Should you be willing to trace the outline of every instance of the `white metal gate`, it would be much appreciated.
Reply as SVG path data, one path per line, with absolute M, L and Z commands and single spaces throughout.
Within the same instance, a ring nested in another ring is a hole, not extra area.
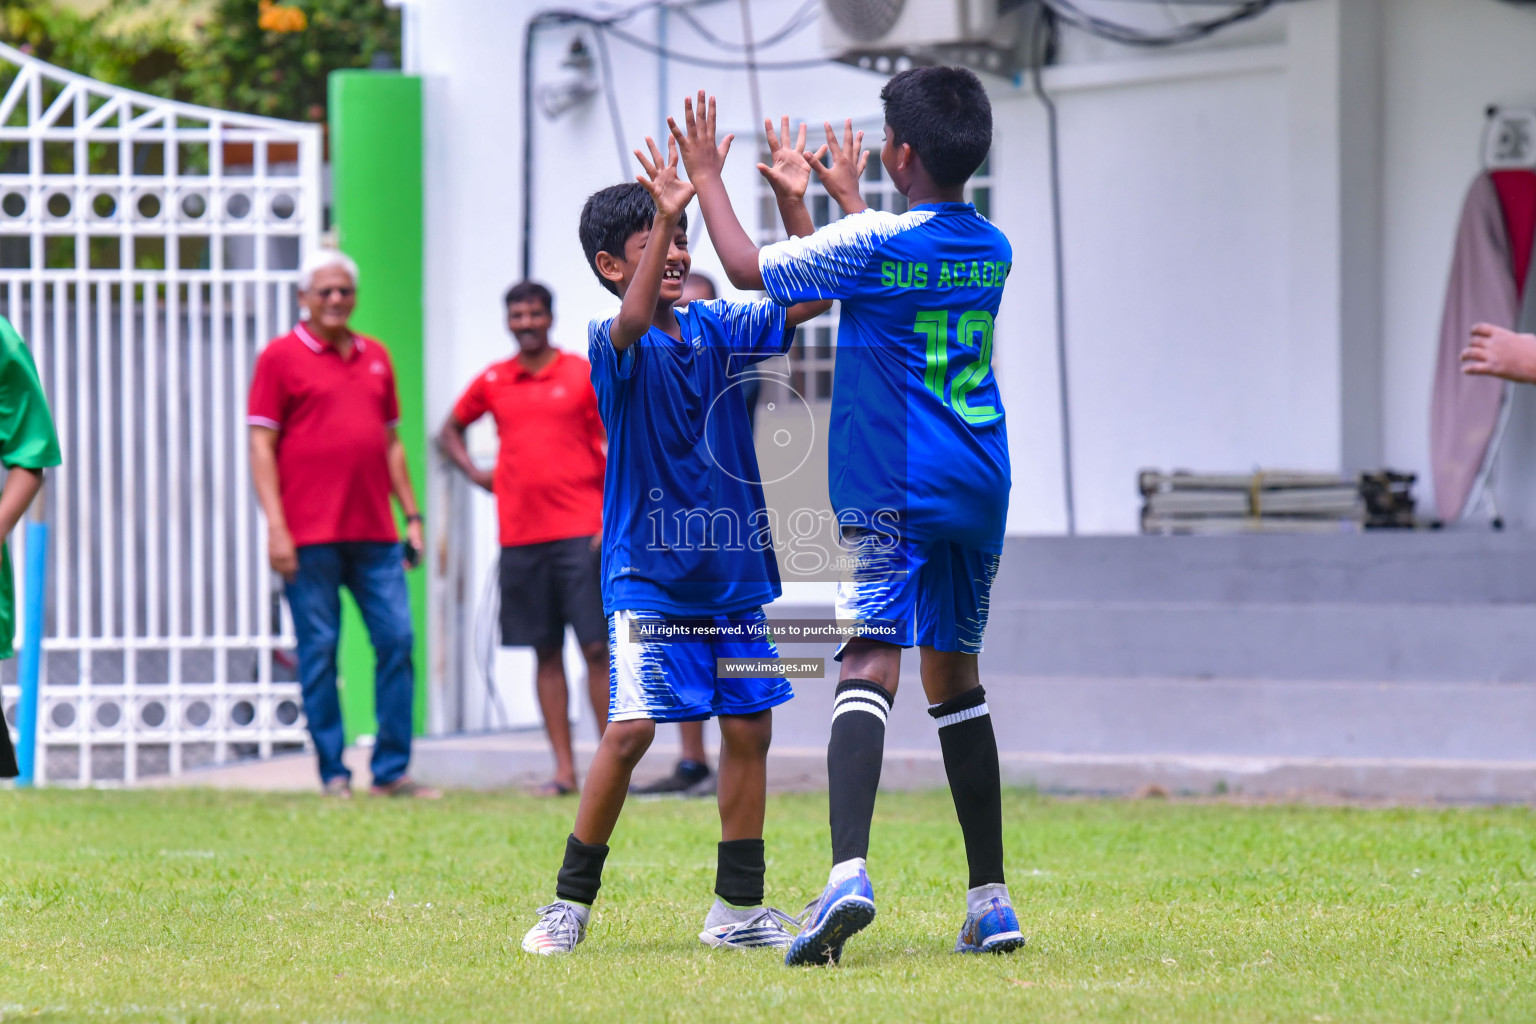
M 107 784 L 228 759 L 300 748 L 307 741 L 291 657 L 292 629 L 267 562 L 264 530 L 249 483 L 244 407 L 254 357 L 267 340 L 292 326 L 299 261 L 320 239 L 320 128 L 172 103 L 69 74 L 0 44 L 0 310 L 28 341 L 51 404 L 65 458 L 44 489 L 51 543 L 39 706 L 37 780 Z M 6 720 L 16 723 L 15 660 L 0 665 Z M 20 596 L 25 559 L 18 530 L 13 553 Z

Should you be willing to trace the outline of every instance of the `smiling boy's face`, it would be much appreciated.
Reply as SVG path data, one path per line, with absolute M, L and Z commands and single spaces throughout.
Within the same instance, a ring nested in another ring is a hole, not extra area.
M 680 225 L 674 232 L 661 282 L 659 301 L 659 307 L 670 307 L 680 301 L 691 266 L 691 255 L 688 250 L 688 239 L 685 231 Z M 616 280 L 621 296 L 627 293 L 650 239 L 650 229 L 633 233 L 626 242 L 622 261 L 615 260 L 613 264 L 623 275 Z

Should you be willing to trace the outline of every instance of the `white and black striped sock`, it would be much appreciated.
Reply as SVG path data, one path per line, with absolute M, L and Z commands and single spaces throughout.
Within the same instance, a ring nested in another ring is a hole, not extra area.
M 983 688 L 979 686 L 959 696 L 929 708 L 929 714 L 936 720 L 946 772 L 964 838 L 969 868 L 969 889 L 1004 883 L 999 760 L 994 730 Z
M 833 862 L 838 863 L 858 858 L 867 858 L 870 828 L 882 765 L 886 722 L 892 703 L 891 695 L 875 682 L 864 679 L 849 679 L 839 683 L 836 693 L 827 759 L 829 782 L 829 813 L 833 846 Z

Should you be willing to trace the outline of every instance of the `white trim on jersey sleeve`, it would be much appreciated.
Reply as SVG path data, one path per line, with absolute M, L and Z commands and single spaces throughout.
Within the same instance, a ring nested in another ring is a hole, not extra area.
M 923 224 L 935 214 L 933 210 L 914 210 L 900 215 L 884 211 L 866 210 L 845 217 L 807 236 L 789 239 L 761 248 L 759 255 L 759 266 L 767 293 L 779 303 L 845 298 L 853 292 L 866 266 L 880 247 L 894 236 Z
M 786 350 L 785 339 L 788 334 L 786 308 L 772 299 L 762 299 L 750 302 L 734 302 L 718 299 L 701 301 L 698 305 L 709 310 L 724 326 L 727 344 L 732 352 L 741 354 L 776 353 Z
M 626 379 L 633 376 L 636 367 L 638 340 L 621 352 L 614 349 L 611 340 L 611 330 L 616 318 L 616 314 L 605 317 L 600 316 L 590 319 L 588 327 L 588 362 L 595 367 L 600 367 L 604 375 L 618 379 Z

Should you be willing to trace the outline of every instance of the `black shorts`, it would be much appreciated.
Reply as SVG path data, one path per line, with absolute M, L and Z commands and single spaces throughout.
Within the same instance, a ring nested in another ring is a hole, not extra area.
M 562 647 L 567 624 L 574 629 L 577 639 L 583 645 L 607 639 L 607 628 L 602 605 L 600 551 L 593 549 L 590 536 L 502 548 L 500 558 L 500 620 L 502 645 L 546 649 Z
M 19 776 L 19 771 L 14 748 L 11 741 L 7 724 L 0 715 L 0 778 L 13 778 Z

